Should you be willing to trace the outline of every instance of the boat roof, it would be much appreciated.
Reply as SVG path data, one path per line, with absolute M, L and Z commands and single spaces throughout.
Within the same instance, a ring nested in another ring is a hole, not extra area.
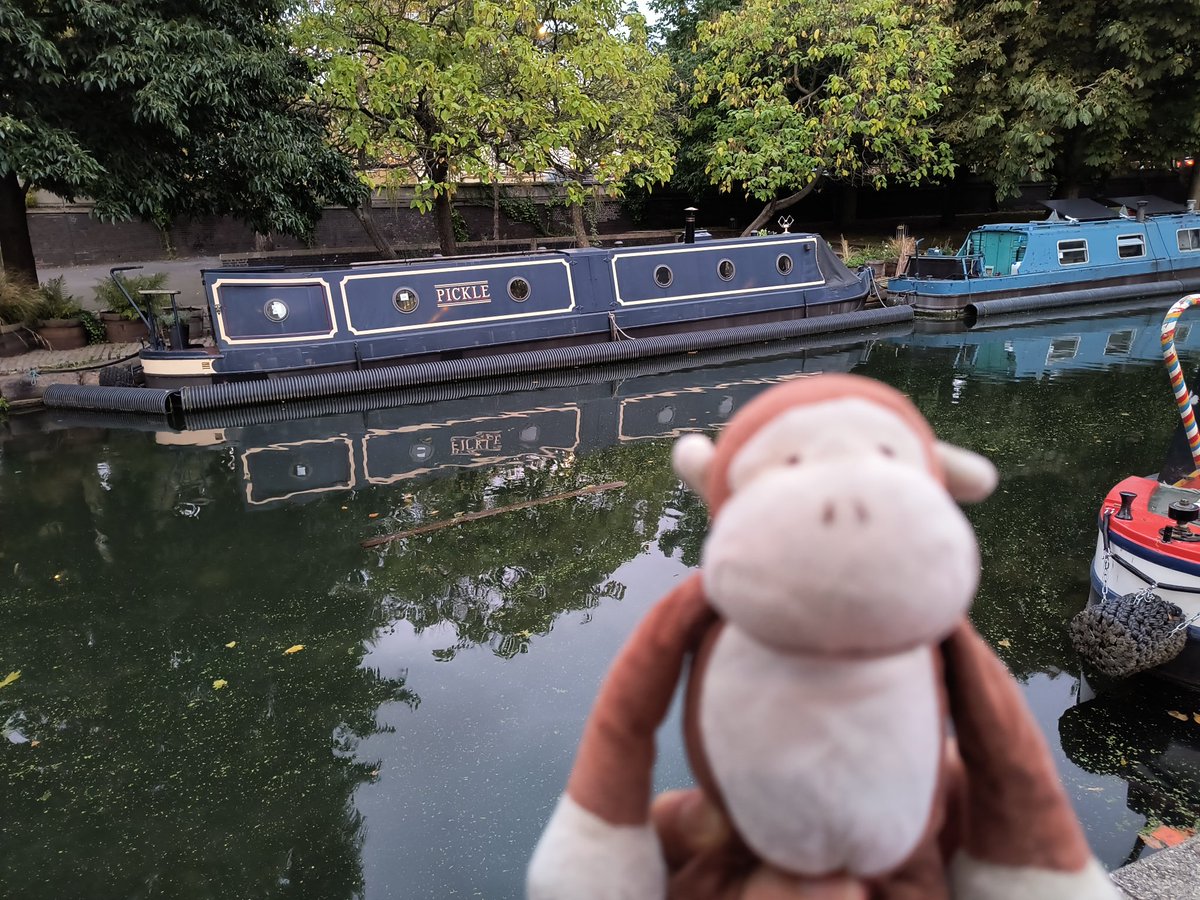
M 1139 195 L 1135 196 L 1106 198 L 1108 202 L 1125 208 L 1131 214 L 1136 214 L 1139 203 L 1145 203 L 1144 211 L 1148 215 L 1176 214 L 1186 211 L 1186 207 L 1182 204 L 1171 201 L 1152 195 Z
M 1052 211 L 1050 220 L 1059 219 L 1072 219 L 1078 221 L 1098 221 L 1118 218 L 1118 213 L 1110 208 L 1095 200 L 1083 198 L 1073 199 L 1045 200 L 1039 203 Z

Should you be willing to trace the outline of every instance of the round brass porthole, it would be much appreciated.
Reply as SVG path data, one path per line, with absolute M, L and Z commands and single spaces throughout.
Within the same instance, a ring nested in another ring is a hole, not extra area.
M 527 300 L 531 293 L 531 287 L 529 283 L 525 278 L 519 277 L 515 277 L 508 282 L 507 291 L 511 299 L 517 302 L 523 302 Z
M 664 288 L 670 286 L 673 280 L 673 275 L 672 271 L 668 266 L 660 265 L 654 270 L 654 279 L 657 285 Z
M 419 302 L 419 296 L 417 292 L 410 287 L 400 287 L 394 292 L 392 300 L 394 306 L 399 312 L 407 314 L 414 312 L 418 308 Z
M 289 316 L 289 309 L 287 305 L 283 300 L 276 298 L 272 298 L 265 303 L 263 310 L 264 316 L 273 323 L 281 323 Z
M 787 275 L 793 270 L 793 262 L 791 257 L 786 254 L 780 254 L 777 259 L 776 264 L 778 272 L 782 275 Z
M 717 273 L 720 279 L 727 282 L 733 279 L 736 269 L 735 265 L 730 259 L 723 259 L 719 261 L 717 268 Z

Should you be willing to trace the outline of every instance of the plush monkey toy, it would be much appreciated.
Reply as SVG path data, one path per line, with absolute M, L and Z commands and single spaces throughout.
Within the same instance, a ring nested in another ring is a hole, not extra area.
M 927 422 L 904 395 L 878 382 L 850 375 L 821 375 L 776 386 L 757 397 L 730 421 L 715 444 L 699 434 L 682 437 L 673 451 L 677 473 L 706 500 L 712 518 L 700 569 L 650 610 L 614 663 L 586 726 L 572 774 L 531 862 L 527 885 L 531 900 L 650 900 L 715 897 L 740 869 L 765 864 L 799 876 L 849 875 L 866 881 L 872 899 L 957 897 L 966 900 L 1076 900 L 1117 896 L 1087 846 L 1035 723 L 1009 674 L 964 616 L 977 586 L 979 558 L 973 531 L 954 501 L 981 501 L 995 488 L 996 471 L 984 457 L 936 440 Z M 730 842 L 669 874 L 649 819 L 655 732 L 690 661 L 684 711 L 685 742 L 696 781 L 733 825 Z

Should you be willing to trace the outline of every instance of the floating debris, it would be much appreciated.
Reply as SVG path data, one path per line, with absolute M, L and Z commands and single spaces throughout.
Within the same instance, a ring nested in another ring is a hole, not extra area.
M 305 649 L 305 645 L 301 644 L 297 644 L 288 648 L 284 651 L 284 655 L 289 655 L 297 653 Z

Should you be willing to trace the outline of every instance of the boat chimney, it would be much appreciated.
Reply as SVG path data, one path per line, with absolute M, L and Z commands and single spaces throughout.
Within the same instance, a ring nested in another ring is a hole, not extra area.
M 1139 223 L 1144 223 L 1146 219 L 1146 209 L 1148 202 L 1144 200 L 1137 200 L 1137 212 L 1136 216 Z
M 1196 211 L 1197 201 L 1194 199 L 1188 199 L 1186 204 L 1187 212 L 1190 213 L 1195 213 Z
M 685 228 L 684 232 L 683 243 L 688 244 L 695 243 L 695 234 L 696 218 L 698 210 L 694 207 L 689 207 L 685 209 Z

